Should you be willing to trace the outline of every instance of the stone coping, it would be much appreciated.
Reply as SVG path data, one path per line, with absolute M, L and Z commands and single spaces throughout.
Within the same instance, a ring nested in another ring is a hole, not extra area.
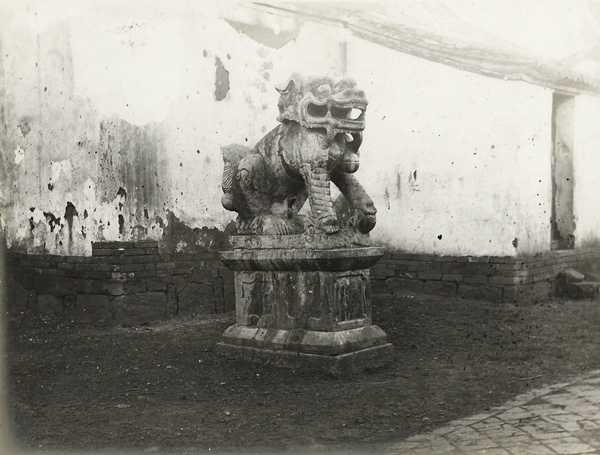
M 220 252 L 220 258 L 224 265 L 233 270 L 242 271 L 248 271 L 252 270 L 263 271 L 339 271 L 371 268 L 384 254 L 385 250 L 379 247 L 360 247 L 358 248 L 321 249 L 300 249 L 278 250 L 269 249 L 224 251 Z
M 231 235 L 229 238 L 232 249 L 322 249 L 342 248 L 365 247 L 371 246 L 369 235 L 345 229 L 337 233 L 333 234 L 315 233 L 317 232 L 289 235 Z

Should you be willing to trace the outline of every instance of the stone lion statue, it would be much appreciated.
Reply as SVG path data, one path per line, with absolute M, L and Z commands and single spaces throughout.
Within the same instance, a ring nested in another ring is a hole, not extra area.
M 331 181 L 337 186 L 347 201 L 350 211 L 347 222 L 349 228 L 361 233 L 368 233 L 376 224 L 376 210 L 372 201 L 353 174 L 359 168 L 359 148 L 362 142 L 367 102 L 363 91 L 356 89 L 356 82 L 347 78 L 336 81 L 326 77 L 306 78 L 294 73 L 283 87 L 277 87 L 279 94 L 279 125 L 271 131 L 252 148 L 240 145 L 223 146 L 224 170 L 222 184 L 222 203 L 225 208 L 238 213 L 237 226 L 238 234 L 267 234 L 282 235 L 303 233 L 310 226 L 326 234 L 334 234 L 343 227 L 334 210 L 330 190 Z M 301 217 L 298 213 L 308 198 L 311 215 Z

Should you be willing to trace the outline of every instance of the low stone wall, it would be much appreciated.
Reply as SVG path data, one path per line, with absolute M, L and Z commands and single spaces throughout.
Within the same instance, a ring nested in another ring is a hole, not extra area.
M 86 323 L 97 323 L 137 325 L 178 315 L 227 312 L 235 309 L 233 281 L 233 273 L 221 264 L 216 251 L 187 254 L 168 254 L 160 252 L 157 241 L 115 242 L 94 243 L 91 257 L 24 254 L 7 251 L 5 265 L 8 284 L 6 288 L 12 309 L 19 311 L 30 310 L 36 313 L 56 313 Z
M 488 257 L 419 255 L 393 252 L 385 255 L 371 270 L 372 289 L 375 294 L 389 294 L 401 291 L 420 292 L 485 300 L 493 302 L 521 302 L 541 300 L 555 294 L 555 280 L 559 272 L 568 268 L 588 269 L 593 263 L 600 261 L 600 249 L 595 249 L 554 251 L 532 257 Z
M 164 253 L 156 241 L 112 242 L 94 243 L 91 257 L 30 254 L 7 251 L 5 255 L 6 285 L 10 310 L 60 314 L 83 323 L 137 325 L 181 315 L 224 313 L 235 309 L 233 272 L 222 264 L 216 251 L 189 253 Z M 585 271 L 600 263 L 600 249 L 556 251 L 533 257 L 473 257 L 418 255 L 389 251 L 371 270 L 371 286 L 373 294 L 391 294 L 404 291 L 420 292 L 498 302 L 529 302 L 544 299 L 555 294 L 557 274 L 568 267 Z

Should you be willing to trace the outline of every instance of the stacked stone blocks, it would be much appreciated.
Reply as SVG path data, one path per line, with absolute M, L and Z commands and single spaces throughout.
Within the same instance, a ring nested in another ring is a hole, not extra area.
M 189 253 L 169 253 L 160 250 L 157 240 L 136 242 L 101 242 L 93 244 L 93 255 L 88 257 L 22 253 L 9 251 L 4 255 L 7 273 L 5 291 L 10 298 L 11 310 L 58 314 L 85 323 L 137 325 L 178 315 L 211 314 L 232 311 L 235 307 L 233 272 L 222 264 L 216 251 Z M 492 302 L 533 302 L 555 295 L 558 273 L 571 268 L 584 271 L 600 259 L 600 249 L 555 251 L 532 257 L 500 257 L 438 256 L 388 252 L 370 271 L 372 293 L 376 295 L 410 291 L 485 300 Z
M 590 263 L 600 260 L 600 249 L 579 249 L 555 251 L 530 257 L 494 256 L 473 257 L 469 256 L 440 256 L 394 252 L 388 252 L 371 271 L 372 285 L 374 294 L 388 294 L 401 291 L 420 292 L 486 300 L 494 302 L 520 302 L 544 299 L 555 294 L 555 279 L 561 271 L 571 268 L 579 268 L 586 269 Z
M 157 240 L 136 242 L 105 242 L 93 243 L 91 257 L 48 255 L 38 255 L 10 252 L 6 255 L 6 265 L 13 285 L 7 287 L 8 293 L 19 293 L 12 299 L 20 311 L 28 309 L 36 313 L 52 313 L 61 314 L 85 323 L 98 323 L 136 325 L 180 315 L 228 312 L 234 309 L 233 272 L 221 265 L 216 252 L 176 253 L 160 252 Z

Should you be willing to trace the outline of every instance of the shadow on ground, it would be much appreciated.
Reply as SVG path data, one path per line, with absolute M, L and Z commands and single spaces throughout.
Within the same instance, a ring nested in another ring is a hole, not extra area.
M 487 302 L 410 294 L 393 297 L 374 297 L 374 321 L 386 331 L 395 348 L 393 365 L 346 380 L 225 360 L 215 357 L 214 347 L 224 329 L 232 323 L 233 316 L 175 320 L 145 327 L 123 328 L 82 327 L 65 320 L 21 314 L 8 317 L 9 410 L 12 417 L 12 434 L 21 447 L 38 449 L 101 449 L 184 450 L 188 452 L 252 450 L 318 450 L 363 451 L 441 426 L 451 420 L 491 408 L 531 388 L 566 379 L 581 372 L 599 368 L 600 307 L 597 301 L 555 300 L 535 305 L 492 304 Z

